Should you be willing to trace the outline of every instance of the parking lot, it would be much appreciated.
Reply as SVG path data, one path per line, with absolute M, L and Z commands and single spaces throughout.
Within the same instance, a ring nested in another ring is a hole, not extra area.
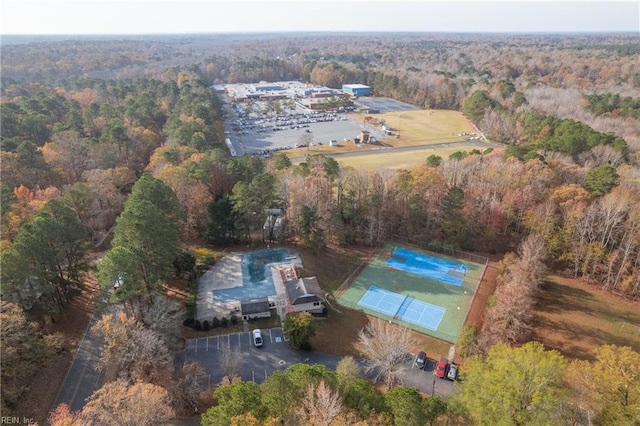
M 365 97 L 363 98 L 359 98 L 356 104 L 374 110 L 378 111 L 379 113 L 396 112 L 414 110 L 420 109 L 415 106 L 388 98 Z
M 301 351 L 293 348 L 285 341 L 282 328 L 261 330 L 264 342 L 262 347 L 255 347 L 250 332 L 231 333 L 226 335 L 206 337 L 188 340 L 185 350 L 178 354 L 177 361 L 178 365 L 190 360 L 198 361 L 208 374 L 207 380 L 212 384 L 220 383 L 225 374 L 221 367 L 222 352 L 226 345 L 237 354 L 239 361 L 239 374 L 243 381 L 252 381 L 260 383 L 276 370 L 283 370 L 296 363 L 323 364 L 334 370 L 340 360 L 340 357 L 313 352 Z
M 361 130 L 368 130 L 371 135 L 379 139 L 385 136 L 381 129 L 370 126 L 349 117 L 343 112 L 329 112 L 311 111 L 296 107 L 275 115 L 264 116 L 257 114 L 248 115 L 239 108 L 227 107 L 228 117 L 225 126 L 228 138 L 236 155 L 269 155 L 276 151 L 299 147 L 319 145 L 329 145 L 331 140 L 344 143 L 346 139 L 352 143 L 355 137 L 359 137 Z
M 243 381 L 253 381 L 259 384 L 275 371 L 283 370 L 296 363 L 321 364 L 325 365 L 330 369 L 334 370 L 342 357 L 311 351 L 301 351 L 293 348 L 285 341 L 282 328 L 262 329 L 262 335 L 264 342 L 263 347 L 254 347 L 250 332 L 231 333 L 226 335 L 206 337 L 188 340 L 184 351 L 177 355 L 177 366 L 189 361 L 198 361 L 207 374 L 208 385 L 214 385 L 220 383 L 225 374 L 221 366 L 222 353 L 226 345 L 232 350 L 237 351 L 236 355 L 239 360 L 239 374 Z M 398 374 L 402 384 L 418 389 L 425 394 L 431 395 L 448 396 L 454 392 L 453 382 L 437 378 L 433 373 L 437 361 L 428 358 L 424 370 L 420 370 L 414 367 L 415 355 L 408 354 L 405 358 Z

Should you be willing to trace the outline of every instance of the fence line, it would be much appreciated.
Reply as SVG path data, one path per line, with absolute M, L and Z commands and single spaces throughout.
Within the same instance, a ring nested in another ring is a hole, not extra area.
M 488 257 L 456 249 L 452 247 L 441 244 L 438 240 L 430 240 L 439 244 L 421 244 L 408 238 L 395 238 L 398 242 L 424 250 L 430 251 L 455 257 L 481 264 L 488 265 L 489 259 Z
M 353 280 L 354 275 L 362 271 L 373 259 L 377 254 L 380 248 L 381 247 L 375 247 L 372 251 L 368 258 L 362 261 L 358 266 L 343 282 L 334 293 L 334 297 L 336 300 L 339 299 Z
M 485 264 L 482 274 L 474 290 L 474 294 L 473 295 L 463 322 L 463 328 L 466 324 L 468 319 L 468 317 L 473 307 L 478 290 L 484 278 L 487 268 L 488 270 L 488 266 L 489 265 Z

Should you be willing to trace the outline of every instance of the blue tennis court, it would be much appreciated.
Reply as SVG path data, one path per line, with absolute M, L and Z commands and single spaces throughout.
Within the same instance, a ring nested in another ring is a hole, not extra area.
M 365 308 L 382 313 L 395 319 L 406 321 L 431 330 L 437 330 L 440 323 L 446 311 L 444 308 L 426 303 L 404 295 L 386 290 L 373 286 L 371 286 L 361 298 L 357 304 Z
M 405 249 L 397 246 L 393 251 L 391 257 L 386 261 L 386 266 L 406 272 L 437 280 L 442 282 L 460 287 L 462 284 L 467 271 L 466 266 L 462 264 L 443 259 L 430 256 Z

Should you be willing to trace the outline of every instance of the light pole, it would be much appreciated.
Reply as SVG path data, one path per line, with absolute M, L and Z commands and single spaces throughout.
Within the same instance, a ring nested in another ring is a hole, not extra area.
M 434 373 L 433 377 L 433 381 L 432 386 L 431 396 L 434 396 L 435 392 L 436 382 L 436 377 Z

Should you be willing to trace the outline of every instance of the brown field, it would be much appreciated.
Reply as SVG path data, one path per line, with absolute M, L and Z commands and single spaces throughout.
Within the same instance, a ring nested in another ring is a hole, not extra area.
M 470 151 L 472 148 L 458 147 L 438 147 L 426 147 L 422 149 L 403 152 L 396 152 L 388 150 L 381 151 L 379 154 L 374 154 L 363 156 L 339 157 L 335 158 L 342 167 L 352 167 L 359 170 L 364 170 L 371 171 L 385 169 L 395 170 L 404 169 L 410 169 L 425 162 L 428 157 L 432 155 L 440 156 L 442 158 L 447 158 L 453 153 L 457 151 Z
M 471 122 L 458 111 L 446 110 L 414 110 L 412 111 L 393 112 L 371 115 L 376 119 L 385 121 L 394 134 L 400 133 L 399 139 L 394 136 L 382 140 L 387 144 L 394 147 L 441 143 L 467 140 L 458 134 L 476 132 L 475 128 Z M 350 117 L 363 121 L 366 116 L 361 114 L 352 114 Z
M 593 359 L 594 350 L 600 345 L 611 344 L 630 347 L 640 353 L 640 302 L 627 300 L 576 279 L 567 278 L 551 274 L 542 286 L 535 310 L 533 339 L 540 341 L 550 348 L 555 349 L 570 358 Z

